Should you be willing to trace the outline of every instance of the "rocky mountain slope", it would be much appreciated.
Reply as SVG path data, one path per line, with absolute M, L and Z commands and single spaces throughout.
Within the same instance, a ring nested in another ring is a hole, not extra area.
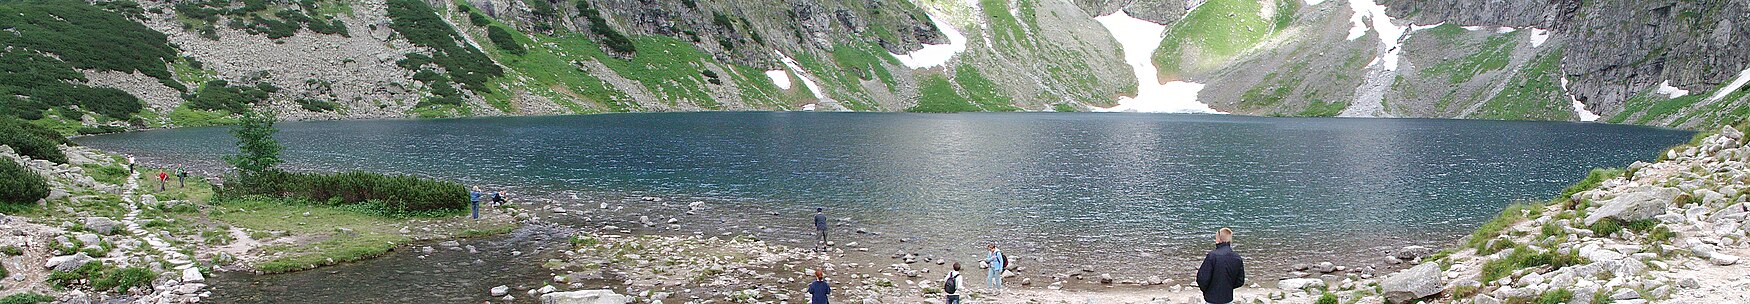
M 89 125 L 150 127 L 224 124 L 233 112 L 252 107 L 277 108 L 288 120 L 717 110 L 984 111 L 1205 111 L 1255 115 L 1570 120 L 1701 128 L 1726 124 L 1749 116 L 1750 57 L 1738 39 L 1750 33 L 1750 7 L 1739 1 L 1531 1 L 1211 0 L 1165 1 L 1107 0 L 715 1 L 551 0 L 273 0 L 115 1 L 35 0 L 2 3 L 6 64 L 34 68 L 0 71 L 0 106 L 21 117 L 70 132 Z

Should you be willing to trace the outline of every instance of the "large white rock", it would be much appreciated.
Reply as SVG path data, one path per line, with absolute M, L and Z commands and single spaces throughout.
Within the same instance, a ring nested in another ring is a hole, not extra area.
M 1441 275 L 1438 263 L 1424 263 L 1424 264 L 1405 270 L 1387 277 L 1380 282 L 1386 300 L 1391 303 L 1406 303 L 1439 293 L 1442 289 Z
M 53 257 L 46 261 L 45 268 L 57 271 L 68 272 L 76 270 L 82 266 L 94 260 L 84 252 L 79 252 L 72 255 Z
M 1304 290 L 1308 288 L 1319 288 L 1326 287 L 1326 284 L 1323 280 L 1310 278 L 1305 278 L 1301 279 L 1285 279 L 1278 282 L 1278 287 L 1285 290 Z
M 204 276 L 200 272 L 198 268 L 191 267 L 184 270 L 181 276 L 181 281 L 185 283 L 199 283 L 204 282 Z
M 540 297 L 541 304 L 623 304 L 630 303 L 635 300 L 631 297 L 617 294 L 610 290 L 587 290 L 583 291 L 559 292 L 545 294 Z
M 1598 209 L 1587 216 L 1583 223 L 1591 225 L 1602 219 L 1611 218 L 1623 221 L 1632 221 L 1650 219 L 1665 212 L 1666 207 L 1672 205 L 1681 194 L 1682 190 L 1660 187 L 1637 187 L 1629 190 L 1609 200 L 1604 201 Z
M 509 292 L 509 287 L 505 285 L 500 285 L 490 289 L 489 292 L 492 297 L 498 297 L 507 295 Z

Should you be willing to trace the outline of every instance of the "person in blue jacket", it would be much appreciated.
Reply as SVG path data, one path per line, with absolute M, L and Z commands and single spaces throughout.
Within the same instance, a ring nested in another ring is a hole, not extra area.
M 810 302 L 812 304 L 829 304 L 829 296 L 831 289 L 828 284 L 824 279 L 824 272 L 820 270 L 815 270 L 814 274 L 817 280 L 809 285 L 808 292 L 812 295 Z

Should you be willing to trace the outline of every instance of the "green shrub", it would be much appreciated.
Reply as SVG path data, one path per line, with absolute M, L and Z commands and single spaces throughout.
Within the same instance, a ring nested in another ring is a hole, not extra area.
M 1314 304 L 1340 304 L 1339 300 L 1336 295 L 1328 292 L 1325 292 Z
M 96 126 L 83 126 L 75 131 L 77 134 L 84 135 L 104 134 L 125 132 L 128 128 L 108 125 L 98 125 Z
M 1649 234 L 1647 240 L 1652 243 L 1663 243 L 1673 238 L 1677 235 L 1664 226 L 1658 226 Z
M 1622 226 L 1618 220 L 1606 218 L 1592 224 L 1589 228 L 1597 236 L 1603 237 L 1612 235 L 1622 230 Z
M 0 298 L 0 304 L 29 304 L 46 303 L 55 301 L 54 297 L 44 295 L 31 292 L 23 292 Z
M 1537 299 L 1536 304 L 1562 304 L 1570 302 L 1574 296 L 1572 292 L 1564 288 L 1565 289 L 1558 289 L 1544 293 Z
M 0 158 L 0 204 L 8 204 L 31 205 L 48 196 L 49 192 L 49 187 L 46 181 L 42 176 L 15 162 L 9 158 Z
M 65 138 L 56 131 L 23 121 L 11 118 L 0 117 L 0 145 L 9 146 L 19 154 L 35 159 L 46 160 L 57 163 L 67 164 L 67 159 L 64 153 L 60 151 L 58 146 L 66 142 Z
M 5 268 L 4 264 L 0 264 L 0 279 L 5 279 L 9 277 L 9 273 L 8 269 Z
M 92 261 L 71 272 L 52 271 L 48 281 L 57 287 L 62 288 L 86 284 L 95 289 L 122 292 L 134 287 L 149 287 L 152 280 L 156 278 L 157 274 L 149 269 L 138 267 L 118 268 L 108 265 L 102 261 Z
M 1475 248 L 1481 248 L 1490 240 L 1498 236 L 1507 228 L 1512 225 L 1525 219 L 1529 212 L 1533 216 L 1541 213 L 1543 206 L 1539 204 L 1515 203 L 1505 208 L 1498 216 L 1483 224 L 1467 238 L 1467 242 L 1464 247 Z
M 479 26 L 486 26 L 490 24 L 490 19 L 486 15 L 482 14 L 477 11 L 468 11 L 468 19 L 472 25 Z M 462 6 L 463 8 L 467 8 L 469 6 Z
M 1572 203 L 1570 198 L 1577 193 L 1596 188 L 1601 185 L 1603 181 L 1622 176 L 1625 171 L 1619 168 L 1597 168 L 1592 170 L 1588 173 L 1587 177 L 1563 190 L 1557 200 L 1568 202 L 1564 204 L 1564 209 L 1573 209 Z
M 201 110 L 220 110 L 232 113 L 241 113 L 248 110 L 250 106 L 267 100 L 270 94 L 278 91 L 278 88 L 262 81 L 253 86 L 232 86 L 226 80 L 213 80 L 204 84 L 196 95 L 189 99 L 187 106 L 192 109 Z
M 498 26 L 489 26 L 487 30 L 489 40 L 498 48 L 511 54 L 520 55 L 526 54 L 527 50 L 515 40 L 514 35 L 502 27 Z
M 468 207 L 468 189 L 459 183 L 430 180 L 412 176 L 395 176 L 356 171 L 336 174 L 302 173 L 270 171 L 265 173 L 246 177 L 234 178 L 226 183 L 222 196 L 229 198 L 256 195 L 302 199 L 314 202 L 325 202 L 331 205 L 358 205 L 390 215 L 418 215 L 424 212 L 444 212 L 462 210 Z
M 300 98 L 295 100 L 304 110 L 314 112 L 331 112 L 336 110 L 339 106 L 339 105 L 331 101 L 308 98 Z
M 1483 282 L 1491 282 L 1511 274 L 1515 270 L 1533 267 L 1550 266 L 1552 271 L 1570 266 L 1586 264 L 1591 262 L 1575 254 L 1560 254 L 1552 251 L 1539 253 L 1532 253 L 1529 247 L 1521 246 L 1515 246 L 1513 252 L 1505 257 L 1485 262 L 1481 271 Z
M 15 246 L 0 246 L 0 254 L 4 254 L 12 256 L 19 256 L 23 254 L 22 248 Z

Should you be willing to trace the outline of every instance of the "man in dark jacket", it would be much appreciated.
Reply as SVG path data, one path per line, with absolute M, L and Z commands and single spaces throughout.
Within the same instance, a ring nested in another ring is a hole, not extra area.
M 828 243 L 827 236 L 828 225 L 827 218 L 824 214 L 824 208 L 817 208 L 817 213 L 813 216 L 814 225 L 818 234 L 817 244 L 815 248 L 816 251 L 825 251 Z
M 1196 282 L 1203 294 L 1206 303 L 1217 304 L 1224 304 L 1233 302 L 1233 290 L 1244 285 L 1245 281 L 1242 258 L 1232 250 L 1231 244 L 1234 233 L 1228 228 L 1221 228 L 1216 235 L 1216 248 L 1208 253 L 1197 273 Z

